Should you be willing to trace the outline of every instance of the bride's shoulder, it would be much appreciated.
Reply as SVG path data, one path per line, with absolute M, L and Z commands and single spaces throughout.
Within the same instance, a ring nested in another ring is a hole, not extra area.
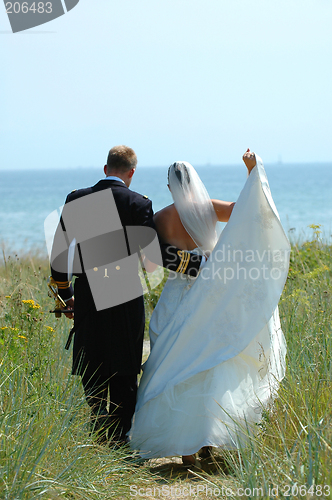
M 165 207 L 159 211 L 154 214 L 154 218 L 155 222 L 158 221 L 162 221 L 166 220 L 170 217 L 172 217 L 173 218 L 177 212 L 173 203 L 170 205 Z
M 157 230 L 159 234 L 163 239 L 167 241 L 171 235 L 174 229 L 175 222 L 178 215 L 176 210 L 174 204 L 172 204 L 162 209 L 154 214 L 154 220 Z

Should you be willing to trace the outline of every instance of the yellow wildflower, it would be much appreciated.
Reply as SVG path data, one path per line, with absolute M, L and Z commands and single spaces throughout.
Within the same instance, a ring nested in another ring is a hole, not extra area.
M 51 333 L 55 331 L 52 327 L 48 326 L 46 326 L 46 329 L 51 332 Z
M 26 337 L 22 335 L 18 335 L 18 337 L 26 340 L 27 342 L 27 338 Z
M 39 309 L 41 306 L 39 304 L 35 304 L 34 306 L 33 304 L 33 309 Z
M 11 297 L 12 296 L 9 295 L 5 296 L 5 298 L 10 299 Z
M 1 327 L 1 330 L 5 330 L 9 328 L 5 326 L 6 327 Z
M 34 300 L 30 299 L 31 300 L 22 300 L 22 303 L 27 304 L 33 306 L 34 306 Z

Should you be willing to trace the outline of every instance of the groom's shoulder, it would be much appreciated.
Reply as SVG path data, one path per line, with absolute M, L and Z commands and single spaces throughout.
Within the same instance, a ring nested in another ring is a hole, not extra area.
M 141 194 L 136 192 L 129 189 L 127 191 L 131 199 L 135 202 L 143 205 L 147 204 L 151 204 L 151 201 L 148 196 L 144 194 L 144 195 Z
M 68 203 L 69 202 L 92 193 L 93 191 L 92 187 L 87 187 L 89 188 L 73 189 L 67 196 L 66 203 Z

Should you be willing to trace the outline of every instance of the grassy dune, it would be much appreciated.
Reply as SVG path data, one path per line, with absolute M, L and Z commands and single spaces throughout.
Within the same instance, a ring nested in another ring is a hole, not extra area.
M 70 322 L 65 317 L 58 320 L 47 312 L 54 304 L 47 294 L 48 263 L 37 256 L 28 255 L 22 258 L 4 254 L 0 268 L 0 498 L 6 500 L 39 498 L 44 499 L 114 499 L 139 497 L 137 487 L 143 488 L 144 498 L 167 498 L 172 498 L 171 494 L 162 496 L 160 490 L 171 492 L 171 485 L 181 488 L 200 485 L 201 493 L 195 498 L 216 498 L 219 491 L 229 498 L 240 498 L 237 488 L 247 488 L 245 498 L 281 498 L 293 493 L 293 498 L 331 498 L 326 485 L 332 486 L 331 335 L 332 307 L 331 303 L 332 247 L 320 242 L 318 227 L 313 227 L 314 233 L 312 241 L 303 244 L 293 245 L 289 277 L 280 302 L 280 312 L 283 330 L 288 343 L 287 374 L 280 389 L 279 398 L 265 415 L 256 437 L 251 439 L 249 447 L 241 451 L 241 458 L 233 453 L 225 453 L 223 468 L 217 458 L 214 468 L 185 474 L 179 465 L 170 466 L 171 459 L 162 463 L 133 461 L 127 449 L 117 450 L 96 445 L 88 435 L 88 412 L 78 378 L 70 376 L 71 356 L 64 348 Z M 161 291 L 162 285 L 145 299 L 149 317 Z M 177 489 L 174 498 L 185 498 L 189 490 Z

